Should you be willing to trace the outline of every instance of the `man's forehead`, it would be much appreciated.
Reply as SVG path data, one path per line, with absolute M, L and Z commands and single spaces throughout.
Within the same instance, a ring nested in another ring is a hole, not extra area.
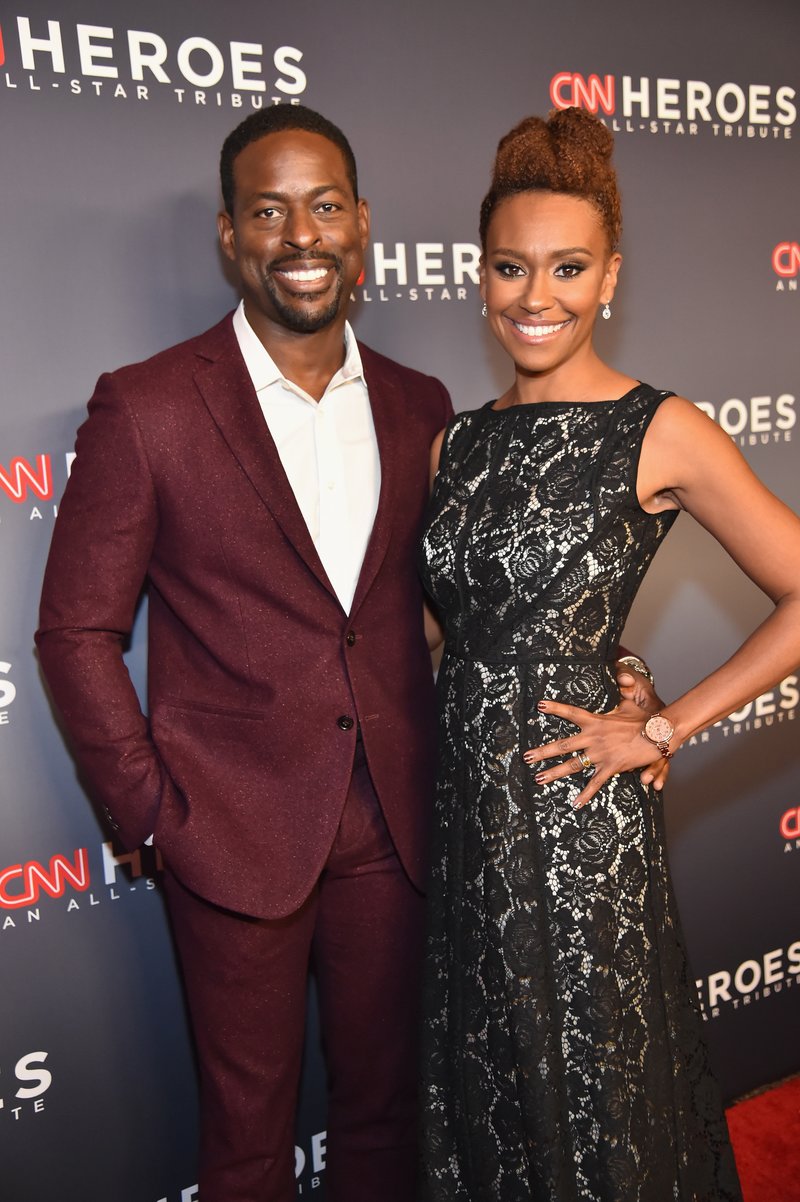
M 239 202 L 248 203 L 253 199 L 279 199 L 295 197 L 309 198 L 331 189 L 351 197 L 353 189 L 345 158 L 339 147 L 324 136 L 304 130 L 291 129 L 267 134 L 244 147 L 232 164 Z
M 259 163 L 268 166 L 273 163 L 282 166 L 294 161 L 301 162 L 319 158 L 338 165 L 342 171 L 346 171 L 345 159 L 340 147 L 323 135 L 300 128 L 269 132 L 245 146 L 236 158 L 235 163 L 246 157 L 247 162 L 254 164 Z

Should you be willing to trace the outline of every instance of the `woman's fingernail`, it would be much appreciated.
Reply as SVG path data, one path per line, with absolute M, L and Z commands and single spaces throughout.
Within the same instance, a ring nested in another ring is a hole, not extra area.
M 546 783 L 549 778 L 547 772 L 540 772 L 536 774 L 535 779 L 537 783 Z

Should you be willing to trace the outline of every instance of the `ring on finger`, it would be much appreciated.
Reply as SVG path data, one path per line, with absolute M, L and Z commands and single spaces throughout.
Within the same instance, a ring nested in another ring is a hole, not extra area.
M 587 770 L 593 767 L 592 761 L 584 751 L 575 752 L 583 768 Z

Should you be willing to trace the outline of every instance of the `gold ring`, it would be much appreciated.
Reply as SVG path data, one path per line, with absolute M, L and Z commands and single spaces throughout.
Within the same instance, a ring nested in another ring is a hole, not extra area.
M 580 752 L 576 753 L 578 757 L 583 768 L 588 770 L 593 767 L 591 759 L 586 755 L 585 750 Z

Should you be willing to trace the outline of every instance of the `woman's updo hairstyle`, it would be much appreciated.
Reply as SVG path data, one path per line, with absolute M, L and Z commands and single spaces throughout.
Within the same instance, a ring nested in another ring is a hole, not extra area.
M 598 210 L 613 252 L 618 248 L 621 229 L 621 206 L 615 170 L 612 164 L 613 136 L 600 119 L 580 108 L 570 107 L 563 110 L 553 110 L 547 120 L 534 116 L 524 119 L 500 140 L 498 145 L 490 189 L 481 205 L 480 224 L 481 245 L 485 248 L 488 225 L 496 206 L 503 200 L 517 193 L 539 190 L 570 194 L 587 200 Z

